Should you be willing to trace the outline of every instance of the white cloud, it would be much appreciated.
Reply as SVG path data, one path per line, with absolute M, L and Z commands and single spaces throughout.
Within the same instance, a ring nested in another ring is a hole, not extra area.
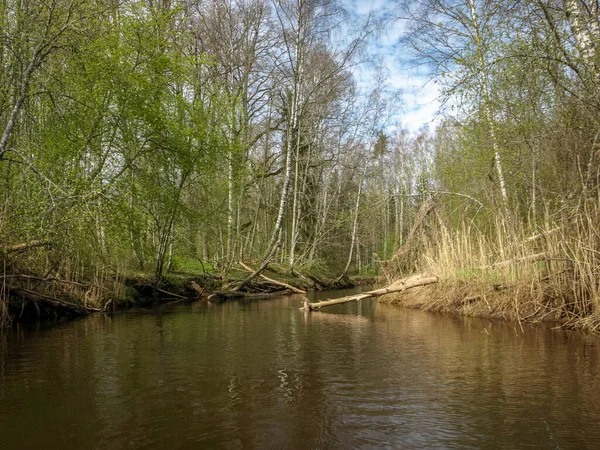
M 369 42 L 367 48 L 367 52 L 373 59 L 380 58 L 387 69 L 389 74 L 389 82 L 392 87 L 402 91 L 401 95 L 403 103 L 402 111 L 397 118 L 399 123 L 413 133 L 417 131 L 423 126 L 435 124 L 438 112 L 440 107 L 438 86 L 428 77 L 424 70 L 410 67 L 408 60 L 408 50 L 402 47 L 400 40 L 405 32 L 405 26 L 403 22 L 396 22 L 376 39 Z M 343 0 L 346 7 L 354 14 L 363 15 L 371 11 L 379 11 L 390 12 L 390 3 L 383 0 Z M 372 83 L 374 72 L 373 68 L 364 65 L 355 68 L 354 73 L 358 86 L 367 89 Z
M 362 15 L 367 14 L 372 11 L 385 9 L 389 3 L 389 1 L 383 0 L 343 0 L 344 5 L 352 11 L 357 14 Z

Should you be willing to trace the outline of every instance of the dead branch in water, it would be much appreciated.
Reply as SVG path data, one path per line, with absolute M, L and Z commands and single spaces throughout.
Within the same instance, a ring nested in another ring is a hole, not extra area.
M 278 285 L 288 289 L 296 293 L 302 294 L 306 294 L 306 291 L 297 288 L 288 284 L 272 279 L 268 277 L 263 274 L 258 274 L 259 277 L 276 285 Z M 250 273 L 254 272 L 250 267 L 245 264 L 240 260 L 239 262 L 240 266 Z
M 212 300 L 214 298 L 226 300 L 229 299 L 265 299 L 284 296 L 290 295 L 293 293 L 289 289 L 285 289 L 285 290 L 273 292 L 255 293 L 249 293 L 241 291 L 218 291 L 213 293 L 208 296 L 208 300 Z
M 304 297 L 304 305 L 301 309 L 313 311 L 318 310 L 324 307 L 352 302 L 357 302 L 363 299 L 374 297 L 378 297 L 389 293 L 402 292 L 409 289 L 436 283 L 440 280 L 436 276 L 422 278 L 419 276 L 414 276 L 405 279 L 399 280 L 385 287 L 375 290 L 355 295 L 324 301 L 314 303 L 310 303 L 306 297 Z
M 88 306 L 64 301 L 57 298 L 27 289 L 18 288 L 16 289 L 12 289 L 12 292 L 26 300 L 39 303 L 44 303 L 56 309 L 61 309 L 79 315 L 85 315 L 94 312 L 102 312 L 104 309 L 95 308 Z
M 153 287 L 156 291 L 166 295 L 168 295 L 175 298 L 186 300 L 188 300 L 188 297 L 187 297 L 174 293 L 161 289 L 157 287 Z
M 193 280 L 191 282 L 191 286 L 193 290 L 197 293 L 198 298 L 202 297 L 204 295 L 205 291 L 205 289 L 199 285 Z

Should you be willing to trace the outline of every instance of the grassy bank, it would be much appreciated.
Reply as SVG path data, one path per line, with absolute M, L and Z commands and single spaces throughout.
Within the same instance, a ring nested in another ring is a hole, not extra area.
M 531 322 L 546 320 L 556 321 L 564 327 L 600 332 L 600 217 L 596 203 L 588 201 L 578 213 L 564 216 L 559 222 L 548 223 L 543 227 L 533 230 L 508 225 L 500 219 L 487 230 L 471 227 L 467 221 L 453 231 L 438 218 L 428 232 L 423 234 L 414 266 L 415 271 L 439 276 L 440 280 L 438 284 L 384 297 L 381 301 L 437 311 L 449 311 L 476 316 L 499 317 Z M 392 273 L 392 277 L 397 277 L 399 273 Z

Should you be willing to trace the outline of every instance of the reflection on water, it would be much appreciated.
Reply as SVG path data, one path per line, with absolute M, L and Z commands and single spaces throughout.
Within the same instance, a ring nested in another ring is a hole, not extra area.
M 596 448 L 600 443 L 600 340 L 539 326 L 525 327 L 524 334 L 512 324 L 425 313 L 366 301 L 333 307 L 324 312 L 308 313 L 299 310 L 299 297 L 270 300 L 180 305 L 153 311 L 136 311 L 89 318 L 42 329 L 19 329 L 0 337 L 0 448 L 112 449 L 129 448 L 521 448 Z

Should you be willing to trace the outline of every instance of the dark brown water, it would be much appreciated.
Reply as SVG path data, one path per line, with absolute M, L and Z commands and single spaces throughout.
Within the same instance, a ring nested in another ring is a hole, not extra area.
M 524 335 L 511 324 L 425 313 L 366 301 L 310 314 L 299 311 L 299 298 L 174 306 L 151 311 L 133 311 L 110 316 L 98 316 L 41 329 L 20 329 L 0 337 L 0 449 L 61 449 L 274 448 L 339 449 L 362 448 L 600 448 L 600 340 L 539 326 L 524 327 Z

